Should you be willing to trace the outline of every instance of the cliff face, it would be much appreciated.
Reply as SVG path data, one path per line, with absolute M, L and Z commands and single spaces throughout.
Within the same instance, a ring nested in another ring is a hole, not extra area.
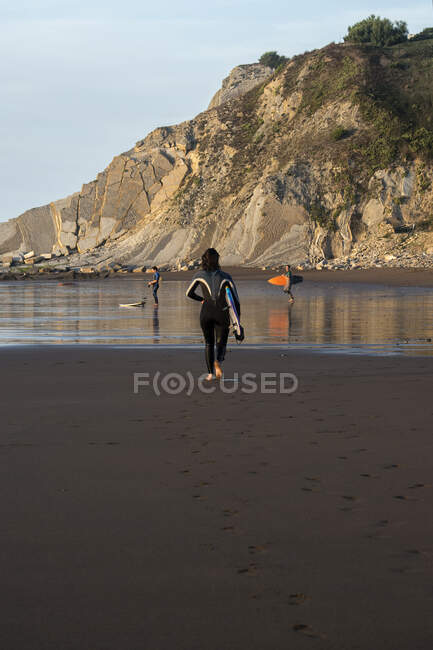
M 157 129 L 126 152 L 116 157 L 105 170 L 73 196 L 30 211 L 0 226 L 0 253 L 4 258 L 20 251 L 53 252 L 71 255 L 76 263 L 117 261 L 132 264 L 181 264 L 198 257 L 206 246 L 217 246 L 225 264 L 269 265 L 283 263 L 314 263 L 327 258 L 343 258 L 363 250 L 364 254 L 381 239 L 388 255 L 402 243 L 394 231 L 403 231 L 416 223 L 419 251 L 428 246 L 433 200 L 431 155 L 433 142 L 431 116 L 428 62 L 433 52 L 433 40 L 381 49 L 337 44 L 293 59 L 275 73 L 258 64 L 237 67 L 211 102 L 211 108 L 184 124 Z
M 272 75 L 273 71 L 272 69 L 259 63 L 253 64 L 241 65 L 234 68 L 228 76 L 223 80 L 221 89 L 218 90 L 209 104 L 208 109 L 214 108 L 223 104 L 229 101 L 237 98 L 251 90 L 260 83 L 262 83 Z

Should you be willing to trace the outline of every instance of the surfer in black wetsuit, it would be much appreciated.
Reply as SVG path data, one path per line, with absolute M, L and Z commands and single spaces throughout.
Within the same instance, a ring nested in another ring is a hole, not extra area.
M 202 302 L 200 317 L 200 323 L 205 340 L 205 353 L 208 372 L 207 380 L 212 380 L 214 373 L 217 379 L 222 378 L 222 371 L 221 364 L 224 360 L 230 324 L 229 313 L 225 296 L 225 287 L 229 286 L 232 292 L 238 314 L 240 317 L 240 305 L 237 291 L 231 276 L 220 269 L 219 262 L 219 255 L 215 249 L 209 247 L 202 256 L 202 270 L 195 274 L 191 283 L 186 292 L 187 297 Z M 202 296 L 196 293 L 197 287 L 201 288 Z M 215 343 L 216 345 L 216 360 L 215 357 Z

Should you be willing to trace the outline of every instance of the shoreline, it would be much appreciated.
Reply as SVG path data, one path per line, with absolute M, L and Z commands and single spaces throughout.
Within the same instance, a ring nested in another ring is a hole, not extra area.
M 295 270 L 295 273 L 302 275 L 305 281 L 313 282 L 338 283 L 354 283 L 391 286 L 433 288 L 433 269 L 395 268 L 368 268 L 366 269 L 330 270 Z M 50 272 L 38 274 L 15 273 L 11 271 L 0 275 L 0 281 L 22 281 L 27 280 L 53 282 L 62 280 L 77 281 L 88 281 L 99 279 L 125 278 L 129 279 L 134 278 L 144 282 L 152 274 L 145 272 L 126 272 L 122 273 L 114 272 L 102 272 L 98 274 L 69 271 Z M 266 280 L 283 272 L 282 270 L 266 270 L 244 267 L 223 267 L 226 271 L 232 275 L 235 280 Z M 187 271 L 171 271 L 161 272 L 164 281 L 189 281 L 198 270 L 189 270 Z
M 302 343 L 296 344 L 262 343 L 243 343 L 239 346 L 235 343 L 227 343 L 227 354 L 238 352 L 245 354 L 252 352 L 277 352 L 296 357 L 306 354 L 310 356 L 370 358 L 431 358 L 433 354 L 432 338 L 425 338 L 398 344 L 336 344 Z M 62 343 L 54 342 L 50 344 L 44 343 L 4 343 L 0 342 L 0 355 L 5 351 L 42 352 L 57 349 L 67 352 L 82 350 L 93 352 L 99 351 L 116 352 L 131 350 L 154 353 L 177 352 L 181 353 L 203 351 L 205 343 L 157 343 L 152 344 L 104 343 L 100 344 L 90 343 Z

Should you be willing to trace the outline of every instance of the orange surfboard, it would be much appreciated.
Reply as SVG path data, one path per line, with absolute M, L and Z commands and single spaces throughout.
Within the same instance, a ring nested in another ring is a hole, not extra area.
M 268 279 L 268 283 L 278 286 L 285 286 L 285 285 L 287 281 L 287 277 L 284 275 L 279 275 Z

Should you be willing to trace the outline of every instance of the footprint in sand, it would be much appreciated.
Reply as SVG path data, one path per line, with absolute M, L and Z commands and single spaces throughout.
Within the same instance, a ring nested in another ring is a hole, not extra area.
M 225 509 L 222 511 L 225 518 L 226 517 L 237 516 L 239 513 L 239 511 L 235 510 L 227 509 Z
M 405 548 L 404 553 L 407 554 L 415 556 L 423 554 L 417 549 L 413 549 L 415 548 L 411 549 L 406 549 Z
M 407 487 L 409 487 L 409 489 L 411 489 L 427 488 L 431 487 L 431 484 L 415 483 Z
M 393 498 L 399 500 L 412 501 L 416 501 L 418 500 L 412 497 L 409 497 L 405 495 L 394 495 Z
M 267 551 L 267 546 L 268 545 L 265 544 L 261 545 L 250 545 L 248 546 L 248 550 L 249 554 L 253 555 L 257 554 L 266 553 Z
M 298 606 L 304 604 L 309 598 L 304 593 L 300 592 L 298 593 L 290 594 L 289 597 L 289 605 L 294 606 Z
M 8 447 L 17 448 L 30 447 L 37 446 L 33 443 L 17 442 L 13 442 L 11 443 L 1 443 L 0 447 Z
M 221 528 L 222 531 L 227 532 L 233 532 L 235 530 L 235 526 L 225 526 Z
M 373 532 L 375 533 L 370 533 L 365 535 L 366 538 L 372 540 L 378 541 L 385 540 L 389 540 L 390 538 L 390 536 L 388 535 L 384 535 L 378 532 Z
M 240 568 L 237 571 L 238 574 L 253 576 L 257 575 L 257 565 L 250 563 L 248 567 Z
M 326 639 L 325 635 L 320 634 L 313 631 L 312 627 L 306 624 L 301 623 L 297 623 L 292 626 L 293 631 L 298 632 L 296 633 L 301 633 L 312 638 L 319 638 Z
M 409 567 L 406 566 L 402 567 L 391 567 L 390 570 L 393 573 L 401 574 L 405 574 L 414 571 Z
M 378 521 L 376 524 L 373 524 L 378 527 L 384 527 L 388 525 L 389 524 L 389 520 L 386 519 Z

